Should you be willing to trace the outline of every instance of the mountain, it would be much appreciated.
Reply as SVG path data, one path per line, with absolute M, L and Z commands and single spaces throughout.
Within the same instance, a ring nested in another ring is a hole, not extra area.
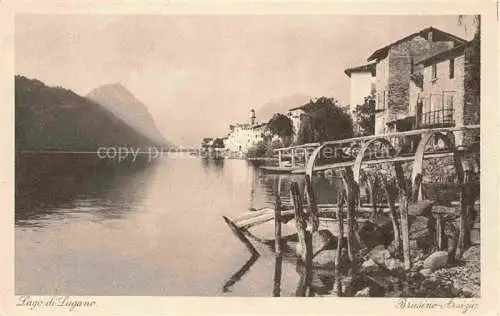
M 256 116 L 259 121 L 267 122 L 275 113 L 279 113 L 286 114 L 287 110 L 294 107 L 300 106 L 309 102 L 312 97 L 304 95 L 293 95 L 285 97 L 278 100 L 272 101 L 264 104 L 260 109 L 256 110 Z
M 156 142 L 164 145 L 165 146 L 173 146 L 170 142 L 166 140 L 157 127 L 151 115 L 148 110 L 146 105 L 139 100 L 128 90 L 122 85 L 118 83 L 113 84 L 108 84 L 100 86 L 94 89 L 86 95 L 87 99 L 94 101 L 105 107 L 114 114 L 142 134 Z
M 103 146 L 124 146 L 144 149 L 150 146 L 162 146 L 158 143 L 139 133 L 133 128 L 102 106 L 77 94 L 70 90 L 59 87 L 49 87 L 39 80 L 27 78 L 23 76 L 15 76 L 15 136 L 16 150 L 59 150 L 74 151 L 89 150 L 94 151 Z

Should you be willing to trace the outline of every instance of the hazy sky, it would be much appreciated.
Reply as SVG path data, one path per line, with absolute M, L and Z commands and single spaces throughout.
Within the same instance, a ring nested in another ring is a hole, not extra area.
M 179 145 L 196 146 L 202 137 L 226 135 L 229 123 L 247 119 L 250 108 L 258 109 L 266 103 L 293 95 L 332 96 L 347 105 L 349 94 L 349 79 L 343 72 L 345 68 L 363 64 L 372 52 L 402 37 L 431 25 L 467 39 L 472 39 L 472 30 L 458 25 L 456 16 L 205 16 L 114 16 L 92 15 L 39 15 L 35 16 L 17 16 L 16 21 L 16 73 L 41 80 L 49 85 L 59 85 L 83 95 L 101 84 L 120 82 L 147 105 L 158 126 L 168 139 Z

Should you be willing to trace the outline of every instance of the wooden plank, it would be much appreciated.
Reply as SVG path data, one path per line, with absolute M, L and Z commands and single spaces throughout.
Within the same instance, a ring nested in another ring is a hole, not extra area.
M 413 161 L 415 156 L 399 156 L 401 157 L 388 158 L 384 159 L 368 160 L 363 160 L 363 165 L 377 164 L 381 163 L 402 162 Z M 313 171 L 323 171 L 331 169 L 349 167 L 354 165 L 354 160 L 352 161 L 342 162 L 338 163 L 321 165 L 313 167 Z M 431 158 L 439 158 L 448 156 L 453 155 L 453 152 L 443 152 L 439 153 L 428 153 L 424 154 L 424 158 L 428 159 Z M 298 174 L 303 173 L 302 170 L 296 170 L 291 173 Z
M 410 130 L 410 131 L 390 133 L 385 134 L 365 136 L 346 139 L 332 141 L 328 141 L 320 143 L 309 143 L 301 145 L 295 146 L 285 147 L 276 149 L 273 151 L 282 151 L 289 150 L 293 148 L 312 147 L 317 147 L 321 145 L 328 145 L 345 144 L 353 142 L 361 142 L 383 137 L 384 138 L 404 137 L 405 136 L 420 135 L 427 132 L 448 132 L 470 130 L 477 129 L 481 128 L 479 124 L 474 125 L 469 125 L 457 127 L 434 128 L 426 129 Z
M 259 254 L 258 252 L 238 227 L 229 219 L 225 216 L 223 216 L 224 219 L 227 224 L 230 228 L 234 235 L 242 242 L 252 255 L 253 256 L 258 256 Z
M 245 213 L 237 218 L 232 220 L 236 223 L 239 221 L 240 221 L 256 217 L 268 213 L 272 212 L 274 211 L 270 208 L 266 208 L 268 207 L 260 209 L 259 210 Z

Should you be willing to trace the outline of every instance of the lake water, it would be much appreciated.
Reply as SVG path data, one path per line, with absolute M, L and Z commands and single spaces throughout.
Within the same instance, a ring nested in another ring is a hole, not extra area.
M 16 160 L 16 241 L 15 283 L 16 294 L 63 295 L 186 295 L 209 296 L 294 296 L 304 274 L 293 257 L 285 257 L 281 264 L 281 280 L 278 291 L 275 285 L 275 257 L 272 251 L 262 251 L 260 258 L 250 260 L 250 255 L 244 246 L 231 232 L 221 216 L 233 218 L 253 208 L 274 207 L 274 193 L 279 187 L 283 202 L 289 201 L 289 185 L 294 176 L 266 175 L 244 160 L 209 161 L 192 157 L 183 157 L 162 159 L 150 164 L 103 162 L 84 155 L 53 154 L 49 155 L 17 155 Z M 320 178 L 315 182 L 319 203 L 333 202 L 336 192 L 326 179 Z M 331 275 L 327 274 L 321 278 L 326 292 L 332 285 Z

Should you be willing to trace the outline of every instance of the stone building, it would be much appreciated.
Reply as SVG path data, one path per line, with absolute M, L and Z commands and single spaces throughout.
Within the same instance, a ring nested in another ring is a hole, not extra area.
M 230 133 L 226 136 L 224 144 L 227 151 L 234 155 L 243 157 L 247 153 L 249 149 L 257 144 L 263 140 L 266 127 L 266 123 L 260 123 L 256 122 L 255 112 L 252 108 L 250 119 L 250 123 L 239 123 L 230 125 Z
M 445 127 L 471 125 L 480 123 L 480 96 L 479 89 L 470 82 L 474 80 L 471 69 L 473 61 L 473 54 L 471 42 L 450 49 L 416 61 L 417 68 L 416 76 L 422 79 L 411 87 L 410 103 L 416 105 L 414 112 L 417 128 Z M 464 142 L 464 132 L 458 132 L 455 136 L 455 143 L 461 146 Z M 465 143 L 473 142 L 475 137 L 474 133 L 468 133 Z
M 416 104 L 409 101 L 417 97 L 411 93 L 416 93 L 418 89 L 411 89 L 412 85 L 418 84 L 418 80 L 415 76 L 416 62 L 465 44 L 465 40 L 432 27 L 429 27 L 400 39 L 377 50 L 369 56 L 368 60 L 376 63 L 376 102 L 375 125 L 375 134 L 381 134 L 412 129 L 416 127 L 415 118 Z
M 304 110 L 304 106 L 299 106 L 301 107 L 296 107 L 288 110 L 287 112 L 287 116 L 291 119 L 293 125 L 294 133 L 293 140 L 294 144 L 297 141 L 298 135 L 304 115 L 306 115 L 306 111 Z

